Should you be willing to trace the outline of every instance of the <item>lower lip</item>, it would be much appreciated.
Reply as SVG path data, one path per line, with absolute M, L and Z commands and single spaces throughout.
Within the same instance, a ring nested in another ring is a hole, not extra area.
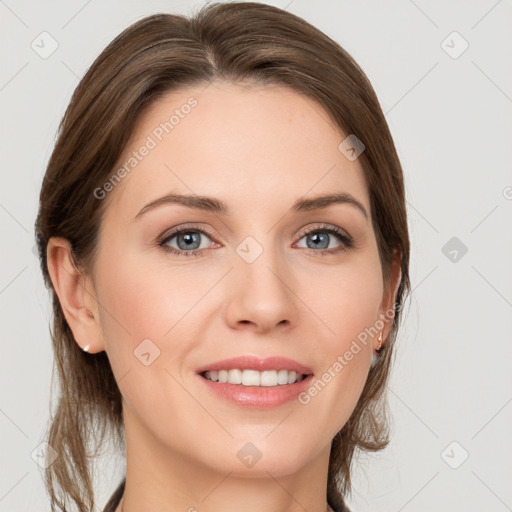
M 207 379 L 200 375 L 198 376 L 208 387 L 214 394 L 239 406 L 246 407 L 264 409 L 268 409 L 277 407 L 297 398 L 298 395 L 309 387 L 314 375 L 309 375 L 301 381 L 297 383 L 273 386 L 247 386 L 215 382 Z

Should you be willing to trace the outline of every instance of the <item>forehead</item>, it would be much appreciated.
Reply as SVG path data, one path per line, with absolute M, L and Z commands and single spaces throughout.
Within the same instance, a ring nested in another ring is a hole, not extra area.
M 116 184 L 109 198 L 115 210 L 132 217 L 150 200 L 170 192 L 215 196 L 229 204 L 233 211 L 249 207 L 258 212 L 265 204 L 270 208 L 282 203 L 293 203 L 298 197 L 336 191 L 354 194 L 369 211 L 368 196 L 362 168 L 357 160 L 351 161 L 340 151 L 339 146 L 346 136 L 332 121 L 320 104 L 286 87 L 248 84 L 244 86 L 215 80 L 212 84 L 189 87 L 170 92 L 153 103 L 140 118 L 129 141 L 125 147 L 114 171 L 123 176 Z

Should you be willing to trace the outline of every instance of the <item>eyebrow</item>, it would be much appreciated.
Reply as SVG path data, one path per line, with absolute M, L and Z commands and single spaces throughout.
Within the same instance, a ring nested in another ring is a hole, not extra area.
M 139 218 L 148 211 L 165 204 L 179 204 L 194 209 L 226 215 L 230 215 L 228 206 L 220 200 L 212 197 L 186 194 L 168 194 L 146 204 L 132 220 L 132 222 Z M 307 199 L 301 198 L 296 201 L 289 210 L 292 212 L 297 212 L 317 210 L 325 208 L 335 204 L 347 204 L 356 207 L 368 220 L 368 213 L 363 204 L 348 193 L 343 192 L 326 195 L 322 195 Z

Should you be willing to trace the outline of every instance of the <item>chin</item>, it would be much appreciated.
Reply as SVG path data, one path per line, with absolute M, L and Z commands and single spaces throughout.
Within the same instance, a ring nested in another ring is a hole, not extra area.
M 245 437 L 246 441 L 234 441 L 220 448 L 221 456 L 214 461 L 203 461 L 206 465 L 218 472 L 241 478 L 268 477 L 269 473 L 275 477 L 290 475 L 295 473 L 307 464 L 309 459 L 315 456 L 315 446 L 305 440 L 307 436 L 298 440 L 301 442 L 284 444 L 282 439 L 270 439 L 275 434 L 268 434 L 268 428 L 266 432 L 267 439 L 249 441 L 250 437 Z M 321 451 L 322 447 L 318 446 L 317 452 Z

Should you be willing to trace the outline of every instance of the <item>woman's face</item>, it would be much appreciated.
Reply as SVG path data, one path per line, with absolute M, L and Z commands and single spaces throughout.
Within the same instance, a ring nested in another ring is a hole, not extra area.
M 317 457 L 328 457 L 331 440 L 351 415 L 365 383 L 379 332 L 386 338 L 390 322 L 382 330 L 383 316 L 394 301 L 385 295 L 377 246 L 372 224 L 368 192 L 360 163 L 338 148 L 345 137 L 332 123 L 321 106 L 284 87 L 243 86 L 219 82 L 174 92 L 154 103 L 141 119 L 116 168 L 118 178 L 94 193 L 109 204 L 103 219 L 93 271 L 101 334 L 89 351 L 106 350 L 122 394 L 127 443 L 137 443 L 151 461 L 175 458 L 226 473 L 255 476 L 270 471 L 274 476 L 290 473 Z M 250 360 L 216 364 L 221 360 L 237 358 L 286 358 L 293 361 L 268 361 L 265 373 L 255 373 Z M 293 379 L 293 364 L 309 377 L 296 384 L 278 384 Z M 226 383 L 208 381 L 201 372 L 212 368 L 213 377 L 236 379 Z M 336 194 L 343 198 L 336 202 L 311 200 Z M 187 196 L 186 200 L 170 200 L 171 196 Z

